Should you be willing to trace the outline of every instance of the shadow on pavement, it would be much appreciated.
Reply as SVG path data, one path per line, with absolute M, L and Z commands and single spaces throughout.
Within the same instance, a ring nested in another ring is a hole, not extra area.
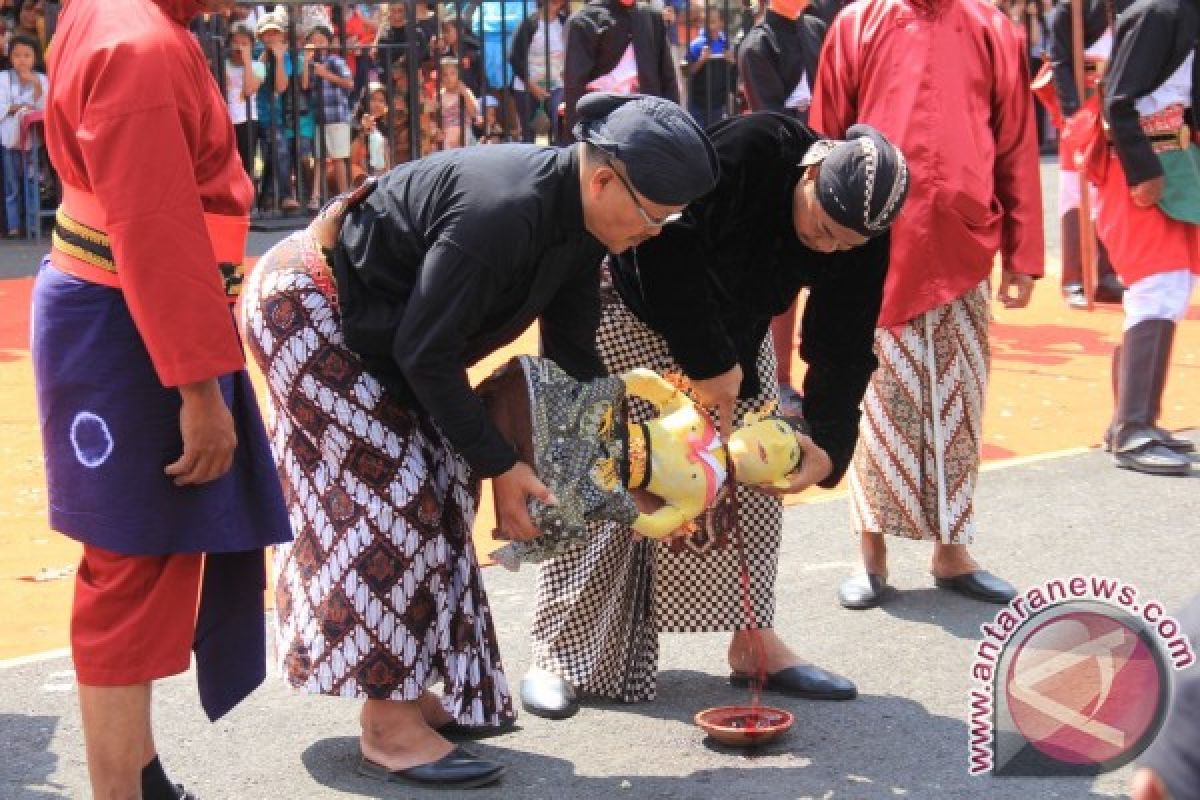
M 52 783 L 49 777 L 56 771 L 58 758 L 50 749 L 52 737 L 58 724 L 58 717 L 14 714 L 0 714 L 0 762 L 7 764 L 4 781 L 0 785 L 0 796 L 7 800 L 40 800 L 69 797 L 65 787 Z
M 934 588 L 918 588 L 897 590 L 879 610 L 891 616 L 914 623 L 935 626 L 961 639 L 976 641 L 981 638 L 980 625 L 991 621 L 1004 606 L 978 601 L 946 590 Z
M 303 760 L 313 780 L 323 786 L 354 796 L 378 798 L 465 798 L 520 797 L 524 800 L 572 798 L 677 798 L 681 800 L 754 797 L 765 798 L 810 796 L 870 800 L 896 797 L 891 781 L 875 785 L 863 776 L 840 792 L 833 790 L 826 776 L 814 774 L 807 760 L 794 760 L 797 766 L 780 768 L 759 763 L 762 759 L 781 751 L 764 749 L 754 756 L 734 754 L 745 766 L 700 770 L 687 775 L 646 776 L 637 774 L 592 776 L 578 774 L 575 763 L 565 759 L 475 744 L 471 749 L 479 755 L 508 764 L 508 771 L 498 785 L 470 791 L 438 791 L 417 789 L 404 784 L 387 784 L 359 777 L 353 770 L 357 762 L 357 740 L 348 736 L 318 741 L 304 753 Z M 630 761 L 638 760 L 637 750 L 630 748 Z

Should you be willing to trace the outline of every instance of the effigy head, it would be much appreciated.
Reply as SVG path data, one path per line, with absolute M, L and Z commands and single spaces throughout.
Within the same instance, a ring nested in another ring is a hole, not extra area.
M 729 451 L 734 463 L 736 478 L 741 483 L 755 485 L 769 485 L 784 489 L 789 486 L 786 476 L 798 467 L 803 454 L 796 434 L 803 432 L 793 422 L 768 412 L 747 412 L 741 426 L 734 431 L 729 442 Z

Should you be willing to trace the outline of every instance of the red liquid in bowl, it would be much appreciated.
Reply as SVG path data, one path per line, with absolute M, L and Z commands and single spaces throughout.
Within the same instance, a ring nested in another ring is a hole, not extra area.
M 695 722 L 713 738 L 723 743 L 742 746 L 762 743 L 775 738 L 790 729 L 794 722 L 793 714 L 784 710 L 765 706 L 752 707 L 740 706 L 724 706 L 704 710 L 696 715 Z

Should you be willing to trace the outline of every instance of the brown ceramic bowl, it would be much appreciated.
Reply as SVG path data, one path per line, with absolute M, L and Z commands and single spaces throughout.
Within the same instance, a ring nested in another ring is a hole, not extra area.
M 704 710 L 696 714 L 695 721 L 710 737 L 724 744 L 739 747 L 756 746 L 774 740 L 790 729 L 794 722 L 794 715 L 787 710 L 766 706 L 723 706 Z

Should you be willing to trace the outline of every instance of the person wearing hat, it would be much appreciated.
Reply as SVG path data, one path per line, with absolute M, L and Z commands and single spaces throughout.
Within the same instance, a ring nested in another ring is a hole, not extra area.
M 860 401 L 875 364 L 871 346 L 888 264 L 888 228 L 900 213 L 909 187 L 905 157 L 873 128 L 856 125 L 841 142 L 824 139 L 787 114 L 761 112 L 729 118 L 708 129 L 720 162 L 720 182 L 656 237 L 618 254 L 608 265 L 612 288 L 604 305 L 598 339 L 605 367 L 615 375 L 639 367 L 681 376 L 698 402 L 716 410 L 724 439 L 746 416 L 778 401 L 770 321 L 807 287 L 802 354 L 809 364 L 805 382 L 805 421 L 812 434 L 801 437 L 803 456 L 784 493 L 836 486 L 848 465 L 855 445 Z M 734 631 L 727 655 L 734 683 L 745 685 L 761 666 L 767 674 L 766 688 L 812 699 L 851 699 L 857 694 L 852 681 L 801 661 L 773 631 L 776 565 L 782 530 L 780 490 L 738 488 L 738 517 L 717 514 L 695 521 L 700 529 L 689 537 L 661 543 L 640 540 L 628 526 L 609 524 L 582 548 L 544 563 L 539 572 L 533 631 L 533 668 L 520 685 L 524 709 L 547 718 L 563 718 L 577 711 L 579 692 L 633 703 L 655 698 L 659 632 Z M 742 595 L 738 538 L 743 538 L 749 577 L 749 609 Z
M 578 105 L 588 133 L 606 141 L 606 152 L 583 143 L 565 149 L 512 144 L 447 151 L 396 168 L 331 208 L 313 225 L 276 246 L 262 258 L 242 295 L 250 350 L 268 377 L 279 473 L 291 502 L 298 543 L 276 554 L 279 648 L 287 681 L 310 692 L 363 698 L 362 770 L 383 779 L 458 787 L 494 782 L 504 767 L 457 749 L 435 729 L 445 726 L 492 727 L 507 725 L 515 715 L 470 534 L 481 479 L 492 480 L 499 539 L 527 540 L 538 535 L 527 510 L 528 499 L 555 500 L 494 426 L 468 381 L 467 368 L 514 340 L 535 320 L 540 321 L 543 354 L 579 381 L 604 374 L 594 337 L 600 316 L 599 264 L 606 251 L 620 252 L 659 233 L 688 203 L 713 187 L 719 169 L 711 143 L 681 107 L 655 97 L 588 95 Z M 424 690 L 437 680 L 444 685 L 440 698 Z
M 1002 261 L 996 298 L 1009 310 L 1028 306 L 1035 280 L 1044 273 L 1044 244 L 1038 145 L 1030 83 L 1018 31 L 998 8 L 973 0 L 862 0 L 849 5 L 836 16 L 822 50 L 809 122 L 818 129 L 837 133 L 858 122 L 875 125 L 908 153 L 913 176 L 911 197 L 892 234 L 890 269 L 875 343 L 880 364 L 867 391 L 860 442 L 850 473 L 852 525 L 860 540 L 864 570 L 840 584 L 839 601 L 846 608 L 867 610 L 887 597 L 887 535 L 932 543 L 931 571 L 936 587 L 988 603 L 1007 604 L 1017 592 L 1009 582 L 981 568 L 967 549 L 976 536 L 974 500 L 981 458 L 983 411 L 990 365 L 991 276 L 998 252 Z
M 260 205 L 269 202 L 277 204 L 279 210 L 290 212 L 300 207 L 293 184 L 293 123 L 298 122 L 302 128 L 311 117 L 307 112 L 307 101 L 297 82 L 293 96 L 291 81 L 303 70 L 303 55 L 298 56 L 294 61 L 285 41 L 285 30 L 288 24 L 286 12 L 282 7 L 259 17 L 255 32 L 263 48 L 259 58 L 265 69 L 265 78 L 257 96 L 260 144 L 264 164 L 259 191 Z

